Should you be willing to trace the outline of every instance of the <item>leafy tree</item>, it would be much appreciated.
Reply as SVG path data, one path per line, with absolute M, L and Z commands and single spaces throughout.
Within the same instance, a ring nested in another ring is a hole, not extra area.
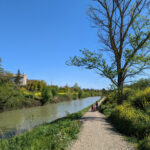
M 51 88 L 52 96 L 55 97 L 58 93 L 58 86 L 51 86 Z
M 79 88 L 78 83 L 75 83 L 73 87 L 73 89 L 76 93 L 77 92 L 80 90 L 80 86 Z
M 28 80 L 27 83 L 26 88 L 30 91 L 42 91 L 43 88 L 47 86 L 45 85 L 47 85 L 45 81 L 41 80 Z
M 118 89 L 118 104 L 121 104 L 123 100 L 123 88 L 125 80 L 129 77 L 133 77 L 140 74 L 144 69 L 150 68 L 150 52 L 148 46 L 150 43 L 150 20 L 149 16 L 146 16 L 148 13 L 146 9 L 144 9 L 147 5 L 148 0 L 111 0 L 113 1 L 107 0 L 94 0 L 98 5 L 90 6 L 88 14 L 92 22 L 94 27 L 98 29 L 98 37 L 102 45 L 101 49 L 98 51 L 91 51 L 87 49 L 81 50 L 82 56 L 75 56 L 66 62 L 68 66 L 69 65 L 73 65 L 79 67 L 83 67 L 87 69 L 92 69 L 96 71 L 100 76 L 108 78 Z
M 101 92 L 102 92 L 102 95 L 106 95 L 107 93 L 107 92 L 104 87 Z
M 52 94 L 51 87 L 47 86 L 48 87 L 44 87 L 42 91 L 42 102 L 41 100 L 42 104 L 43 104 L 47 103 L 48 101 L 49 103 L 52 97 Z
M 78 97 L 81 98 L 82 98 L 83 94 L 83 91 L 81 90 L 79 90 Z
M 14 80 L 17 85 L 20 85 L 21 81 L 21 77 L 22 79 L 21 74 L 19 68 L 17 74 L 17 75 L 15 79 L 16 80 Z

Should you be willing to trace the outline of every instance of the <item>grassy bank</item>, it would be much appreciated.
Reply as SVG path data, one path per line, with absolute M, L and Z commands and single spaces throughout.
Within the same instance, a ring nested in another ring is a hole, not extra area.
M 85 109 L 83 109 L 83 110 L 73 114 L 67 115 L 67 117 L 62 118 L 55 121 L 51 123 L 44 124 L 36 127 L 32 130 L 24 133 L 24 134 L 8 139 L 4 140 L 0 140 L 0 150 L 45 150 L 51 149 L 49 150 L 64 150 L 70 142 L 72 140 L 77 138 L 77 134 L 79 133 L 81 125 L 82 125 L 81 122 L 77 119 L 80 119 L 84 114 L 84 113 L 88 111 L 89 107 Z
M 129 141 L 133 142 L 137 149 L 142 150 L 150 150 L 150 101 L 150 87 L 147 87 L 142 89 L 132 88 L 125 88 L 124 91 L 124 103 L 121 105 L 117 105 L 116 95 L 115 91 L 107 95 L 107 99 L 106 100 L 100 107 L 100 111 L 106 115 L 112 123 L 116 129 L 126 136 Z

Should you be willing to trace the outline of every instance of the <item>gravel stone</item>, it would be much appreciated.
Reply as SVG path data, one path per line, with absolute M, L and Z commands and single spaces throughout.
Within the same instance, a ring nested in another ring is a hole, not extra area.
M 116 131 L 114 127 L 110 124 L 105 116 L 97 111 L 96 112 L 92 112 L 90 111 L 86 113 L 81 120 L 83 122 L 83 126 L 80 133 L 78 139 L 68 148 L 71 150 L 134 150 L 134 148 L 131 144 L 124 140 L 124 137 Z

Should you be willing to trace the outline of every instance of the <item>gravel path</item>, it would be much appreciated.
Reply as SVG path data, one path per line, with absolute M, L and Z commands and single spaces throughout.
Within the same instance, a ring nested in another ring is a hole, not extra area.
M 105 116 L 97 111 L 98 112 L 89 112 L 91 111 L 87 112 L 81 120 L 83 121 L 83 127 L 80 133 L 77 141 L 71 145 L 69 149 L 74 150 L 134 150 L 133 146 L 129 143 L 125 141 L 123 137 L 118 133 L 116 131 L 108 122 Z

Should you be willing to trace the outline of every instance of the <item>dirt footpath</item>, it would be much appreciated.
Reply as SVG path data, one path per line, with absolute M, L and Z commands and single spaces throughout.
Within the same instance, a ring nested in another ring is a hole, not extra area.
M 105 116 L 97 111 L 98 112 L 89 112 L 91 111 L 87 112 L 81 120 L 83 121 L 83 126 L 78 138 L 76 142 L 71 145 L 69 149 L 72 150 L 134 150 L 133 146 L 129 143 L 125 141 L 123 137 L 113 128 L 107 120 Z

